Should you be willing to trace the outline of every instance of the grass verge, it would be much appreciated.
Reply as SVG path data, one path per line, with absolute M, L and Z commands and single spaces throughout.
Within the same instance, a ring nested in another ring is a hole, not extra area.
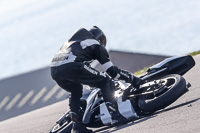
M 134 73 L 134 75 L 138 76 L 139 75 L 144 74 L 149 68 L 150 67 L 146 67 Z M 199 51 L 195 51 L 191 53 L 187 54 L 193 56 L 200 54 L 200 49 Z
M 194 56 L 200 54 L 200 50 L 198 51 L 194 51 L 196 52 L 189 53 L 189 55 Z

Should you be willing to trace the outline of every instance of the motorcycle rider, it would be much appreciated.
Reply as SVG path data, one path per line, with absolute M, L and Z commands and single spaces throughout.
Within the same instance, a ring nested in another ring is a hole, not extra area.
M 93 130 L 88 130 L 82 123 L 82 113 L 80 107 L 80 99 L 82 95 L 83 84 L 99 88 L 101 89 L 103 97 L 105 101 L 108 109 L 111 115 L 113 125 L 118 124 L 127 120 L 119 113 L 118 109 L 117 104 L 113 96 L 113 93 L 115 88 L 114 83 L 112 79 L 118 79 L 123 80 L 130 83 L 136 88 L 141 84 L 141 79 L 135 76 L 131 73 L 127 71 L 119 69 L 118 67 L 113 65 L 109 58 L 109 55 L 105 47 L 106 45 L 106 37 L 102 30 L 96 26 L 93 26 L 91 29 L 87 30 L 84 27 L 75 32 L 69 40 L 65 42 L 65 43 L 56 54 L 52 60 L 50 67 L 51 71 L 51 76 L 57 83 L 60 87 L 69 92 L 71 92 L 71 96 L 69 99 L 69 104 L 71 111 L 71 116 L 73 123 L 72 132 L 77 133 L 89 133 Z M 98 71 L 90 66 L 89 63 L 94 60 L 98 60 L 104 70 L 109 76 L 103 73 Z

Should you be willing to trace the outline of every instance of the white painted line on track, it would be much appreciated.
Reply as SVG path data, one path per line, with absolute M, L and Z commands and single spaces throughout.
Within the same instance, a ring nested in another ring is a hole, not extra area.
M 57 94 L 56 98 L 57 100 L 63 97 L 66 93 L 66 91 L 62 89 L 61 89 L 59 93 Z
M 47 95 L 43 98 L 43 102 L 45 102 L 49 100 L 56 92 L 59 88 L 60 87 L 56 84 Z
M 34 105 L 43 95 L 47 90 L 47 88 L 45 87 L 41 89 L 35 96 L 31 102 L 30 105 Z
M 34 92 L 32 89 L 20 102 L 17 107 L 20 108 L 24 106 L 29 99 L 33 96 Z
M 8 111 L 15 105 L 20 98 L 22 94 L 20 93 L 16 94 L 16 95 L 10 102 L 6 107 L 5 110 Z
M 9 100 L 10 99 L 9 96 L 7 96 L 1 101 L 0 106 L 0 110 L 4 107 Z

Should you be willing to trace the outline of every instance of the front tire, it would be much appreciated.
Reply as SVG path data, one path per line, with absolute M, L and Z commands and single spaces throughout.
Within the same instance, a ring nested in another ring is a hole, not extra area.
M 63 119 L 60 121 L 56 122 L 56 123 L 52 128 L 49 133 L 70 133 L 72 128 L 72 123 L 71 118 L 69 112 L 68 112 L 64 118 L 65 119 Z
M 138 98 L 138 105 L 142 112 L 152 113 L 156 111 L 164 108 L 168 106 L 178 99 L 178 98 L 186 92 L 189 90 L 186 87 L 186 83 L 185 79 L 181 76 L 176 74 L 171 74 L 173 75 L 168 75 L 156 81 L 158 82 L 162 82 L 162 86 L 158 89 L 154 88 L 154 93 L 146 95 L 143 95 Z M 148 90 L 149 89 L 145 90 L 148 91 Z

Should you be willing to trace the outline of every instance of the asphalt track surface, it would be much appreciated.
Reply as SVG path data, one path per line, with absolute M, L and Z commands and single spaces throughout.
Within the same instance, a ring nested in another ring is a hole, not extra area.
M 157 112 L 153 115 L 144 118 L 118 127 L 114 127 L 110 128 L 108 127 L 104 127 L 96 129 L 92 129 L 96 132 L 103 133 L 163 133 L 200 133 L 200 55 L 194 57 L 196 61 L 196 66 L 187 73 L 184 78 L 193 85 L 189 90 L 191 90 L 185 94 L 170 106 L 164 109 Z M 51 127 L 55 124 L 56 121 L 64 112 L 68 110 L 68 99 L 54 104 L 22 115 L 0 122 L 0 133 L 47 133 Z

